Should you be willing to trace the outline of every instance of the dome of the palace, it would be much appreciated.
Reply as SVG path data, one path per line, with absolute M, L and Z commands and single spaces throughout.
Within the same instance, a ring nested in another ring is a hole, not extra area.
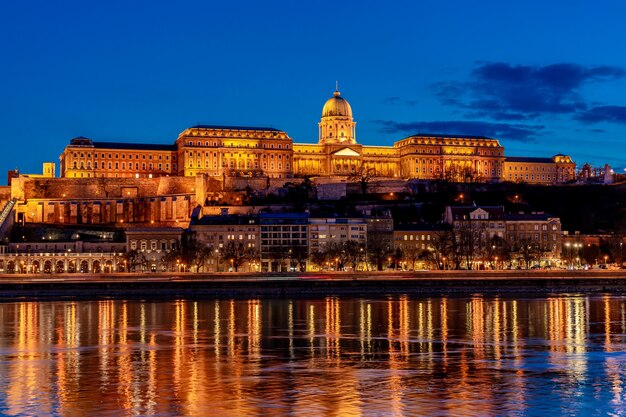
M 339 91 L 335 91 L 332 97 L 326 101 L 323 107 L 322 113 L 322 117 L 333 116 L 344 116 L 352 118 L 352 110 L 350 105 L 345 99 L 341 97 Z

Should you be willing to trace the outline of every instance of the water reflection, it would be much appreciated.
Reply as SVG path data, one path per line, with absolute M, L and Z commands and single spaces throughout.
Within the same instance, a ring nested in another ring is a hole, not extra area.
M 532 299 L 512 299 L 487 297 L 415 299 L 407 296 L 383 299 L 355 299 L 277 300 L 269 299 L 151 302 L 105 300 L 96 302 L 25 302 L 0 304 L 0 412 L 7 415 L 61 415 L 65 416 L 126 415 L 282 415 L 544 415 L 548 413 L 583 415 L 623 414 L 626 365 L 624 353 L 626 326 L 626 297 L 608 296 L 599 297 L 567 296 Z

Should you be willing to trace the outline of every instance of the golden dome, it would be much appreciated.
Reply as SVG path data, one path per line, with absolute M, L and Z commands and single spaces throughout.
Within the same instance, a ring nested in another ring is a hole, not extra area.
M 348 117 L 352 118 L 352 111 L 351 107 L 348 102 L 344 98 L 340 97 L 340 91 L 335 91 L 332 98 L 327 100 L 323 107 L 322 113 L 322 117 L 333 116 L 341 116 Z

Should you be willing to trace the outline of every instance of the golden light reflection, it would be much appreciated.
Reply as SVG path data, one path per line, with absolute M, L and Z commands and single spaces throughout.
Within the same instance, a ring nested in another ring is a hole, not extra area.
M 442 348 L 443 356 L 443 360 L 444 368 L 447 364 L 448 358 L 448 330 L 448 301 L 446 297 L 443 297 L 441 301 L 440 308 L 441 335 Z
M 312 359 L 315 355 L 315 314 L 315 306 L 312 304 L 309 306 L 307 318 L 308 341 L 309 347 L 309 355 Z
M 32 414 L 29 409 L 30 398 L 42 395 L 41 388 L 48 386 L 45 374 L 39 371 L 37 360 L 40 356 L 38 344 L 39 332 L 38 317 L 39 313 L 38 302 L 23 302 L 14 305 L 16 325 L 12 348 L 15 352 L 15 360 L 11 361 L 6 370 L 9 379 L 18 383 L 8 385 L 6 389 L 6 410 L 8 414 L 17 415 L 25 415 Z M 48 402 L 41 406 L 48 412 L 52 412 L 52 404 Z
M 333 360 L 334 365 L 339 365 L 341 350 L 341 308 L 339 299 L 334 297 L 329 297 L 325 299 L 325 321 L 326 355 L 327 360 Z
M 247 330 L 248 338 L 248 354 L 250 355 L 250 359 L 254 361 L 259 361 L 261 354 L 261 322 L 262 318 L 261 313 L 261 301 L 257 299 L 248 301 L 248 313 L 247 317 L 248 326 Z
M 398 302 L 389 299 L 387 302 L 387 326 L 388 354 L 389 369 L 390 371 L 388 386 L 388 390 L 390 397 L 390 402 L 391 414 L 395 416 L 404 414 L 402 399 L 403 399 L 405 388 L 402 379 L 401 372 L 403 360 L 399 358 L 396 349 L 396 345 L 398 341 L 396 333 L 394 329 L 394 307 Z
M 0 375 L 7 414 L 81 416 L 102 413 L 133 415 L 203 415 L 209 411 L 215 415 L 287 414 L 298 415 L 428 415 L 434 413 L 487 415 L 524 413 L 531 398 L 528 377 L 541 378 L 544 366 L 550 383 L 557 383 L 564 398 L 573 399 L 594 395 L 595 400 L 623 408 L 626 379 L 621 355 L 626 327 L 626 303 L 621 296 L 558 296 L 537 300 L 485 297 L 416 299 L 402 296 L 383 299 L 349 299 L 330 297 L 320 300 L 249 300 L 146 302 L 117 301 L 36 303 L 28 302 L 0 304 L 0 352 L 7 352 L 0 361 Z
M 294 319 L 293 302 L 291 299 L 288 303 L 288 334 L 289 352 L 289 356 L 292 360 L 294 357 Z
M 120 405 L 122 409 L 129 413 L 133 413 L 134 407 L 136 403 L 134 396 L 133 383 L 133 377 L 134 371 L 132 363 L 132 349 L 129 345 L 128 336 L 128 304 L 125 302 L 121 304 L 119 319 L 117 324 L 118 332 L 118 339 L 116 356 L 117 360 L 116 363 L 118 376 L 117 377 L 117 388 Z

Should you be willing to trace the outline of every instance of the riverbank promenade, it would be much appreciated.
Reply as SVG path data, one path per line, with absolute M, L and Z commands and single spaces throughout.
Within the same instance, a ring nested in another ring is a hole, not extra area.
M 187 297 L 241 296 L 353 295 L 377 295 L 407 293 L 436 294 L 511 293 L 533 293 L 626 292 L 626 270 L 492 270 L 486 271 L 386 271 L 382 272 L 280 273 L 141 273 L 95 274 L 84 273 L 64 274 L 0 274 L 0 294 L 1 298 L 52 296 L 120 297 L 179 296 Z

